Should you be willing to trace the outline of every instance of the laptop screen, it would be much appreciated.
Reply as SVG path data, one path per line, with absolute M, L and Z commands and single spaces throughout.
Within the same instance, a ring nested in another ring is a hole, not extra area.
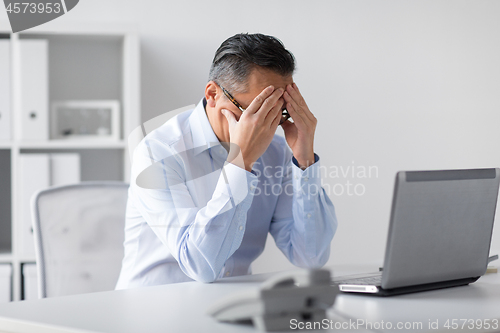
M 415 171 L 398 172 L 396 178 L 382 282 L 382 288 L 387 289 L 413 285 L 481 276 L 486 270 L 498 194 L 500 169 L 473 169 L 465 170 Z

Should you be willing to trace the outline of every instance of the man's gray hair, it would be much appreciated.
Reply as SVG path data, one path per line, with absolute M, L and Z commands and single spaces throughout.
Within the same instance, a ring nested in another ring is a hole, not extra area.
M 214 81 L 232 93 L 242 93 L 247 91 L 247 79 L 253 69 L 258 66 L 271 70 L 283 76 L 293 75 L 295 68 L 295 60 L 293 55 L 290 51 L 286 50 L 282 42 L 278 39 L 274 37 L 261 34 L 238 34 L 225 40 L 218 49 L 213 60 L 209 75 L 209 81 Z

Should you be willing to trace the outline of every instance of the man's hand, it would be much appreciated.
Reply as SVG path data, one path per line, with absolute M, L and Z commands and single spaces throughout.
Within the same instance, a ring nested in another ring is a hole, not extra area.
M 314 163 L 314 137 L 317 120 L 309 109 L 297 86 L 294 82 L 292 85 L 288 85 L 283 95 L 286 104 L 286 108 L 294 122 L 286 121 L 282 124 L 284 130 L 287 143 L 292 150 L 294 156 L 298 163 L 300 168 L 303 170 Z
M 280 121 L 281 115 L 281 111 L 284 101 L 282 97 L 284 90 L 281 88 L 274 90 L 274 86 L 269 86 L 258 95 L 237 121 L 234 114 L 230 111 L 225 109 L 221 111 L 227 119 L 229 124 L 229 130 L 230 142 L 238 146 L 241 153 L 242 160 L 237 158 L 235 152 L 229 152 L 228 161 L 241 167 L 248 171 L 252 171 L 252 165 L 267 149 L 272 140 Z

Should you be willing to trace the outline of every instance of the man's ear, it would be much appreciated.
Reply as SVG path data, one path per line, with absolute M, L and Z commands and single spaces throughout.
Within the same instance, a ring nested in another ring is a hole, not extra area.
M 216 105 L 217 94 L 218 92 L 218 88 L 217 84 L 213 81 L 209 81 L 206 86 L 205 91 L 205 97 L 208 106 L 214 108 Z

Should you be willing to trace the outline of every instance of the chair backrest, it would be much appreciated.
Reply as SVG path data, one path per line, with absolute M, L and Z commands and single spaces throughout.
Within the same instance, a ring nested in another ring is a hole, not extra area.
M 120 271 L 123 254 L 124 229 L 128 184 L 120 182 L 84 182 L 79 184 L 48 188 L 34 194 L 31 201 L 37 265 L 39 294 L 41 298 L 110 290 L 114 289 Z

